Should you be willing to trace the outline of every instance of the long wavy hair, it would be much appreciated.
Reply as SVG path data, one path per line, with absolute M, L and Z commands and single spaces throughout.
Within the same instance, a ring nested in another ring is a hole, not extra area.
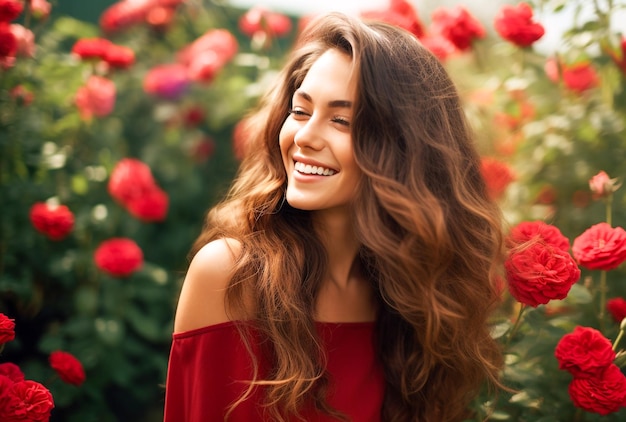
M 296 417 L 305 405 L 342 419 L 342 415 L 325 402 L 328 382 L 324 357 L 313 318 L 317 293 L 326 272 L 327 256 L 309 212 L 295 209 L 284 200 L 287 179 L 279 147 L 279 133 L 290 108 L 291 98 L 315 60 L 328 49 L 338 49 L 351 57 L 358 75 L 356 102 L 351 126 L 355 159 L 364 176 L 353 206 L 354 228 L 361 245 L 358 257 L 379 298 L 376 328 L 377 354 L 383 368 L 386 385 L 381 421 L 454 422 L 469 417 L 469 404 L 485 383 L 498 387 L 502 360 L 500 348 L 489 335 L 487 319 L 499 300 L 496 285 L 502 262 L 502 233 L 500 209 L 488 198 L 480 171 L 480 162 L 455 86 L 438 60 L 407 32 L 383 23 L 365 21 L 334 13 L 315 20 L 305 29 L 276 83 L 248 120 L 247 154 L 226 198 L 209 212 L 204 229 L 192 249 L 192 254 L 212 239 L 235 238 L 241 245 L 234 274 L 227 291 L 226 310 L 240 321 L 250 321 L 266 340 L 261 346 L 273 365 L 265 377 L 260 377 L 257 364 L 251 387 L 263 385 L 269 417 L 281 421 Z M 243 340 L 251 352 L 255 348 L 244 323 L 239 324 Z

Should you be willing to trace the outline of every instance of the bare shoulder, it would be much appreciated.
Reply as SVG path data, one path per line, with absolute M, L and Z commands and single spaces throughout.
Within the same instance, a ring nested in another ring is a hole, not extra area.
M 190 264 L 184 280 L 177 307 L 174 328 L 174 332 L 181 332 L 228 321 L 224 303 L 226 288 L 232 276 L 236 260 L 241 249 L 240 244 L 234 239 L 220 239 L 211 242 L 201 248 L 193 258 Z

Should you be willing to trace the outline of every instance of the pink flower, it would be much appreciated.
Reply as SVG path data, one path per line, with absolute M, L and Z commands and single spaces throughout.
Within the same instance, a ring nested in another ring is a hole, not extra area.
M 526 47 L 531 45 L 543 36 L 545 31 L 542 25 L 533 21 L 533 12 L 530 6 L 526 3 L 520 3 L 516 6 L 508 5 L 503 6 L 495 17 L 494 26 L 497 32 L 505 39 L 521 47 Z
M 143 252 L 133 240 L 126 238 L 113 238 L 101 243 L 94 253 L 94 259 L 98 268 L 112 276 L 117 277 L 125 277 L 129 276 L 140 268 L 143 264 Z
M 91 75 L 86 84 L 79 89 L 75 97 L 75 103 L 78 108 L 82 119 L 87 120 L 91 119 L 93 116 L 104 117 L 110 114 L 114 109 L 116 97 L 116 88 L 114 82 L 101 76 Z
M 11 24 L 10 29 L 15 37 L 17 44 L 16 55 L 26 57 L 34 57 L 35 50 L 36 48 L 35 43 L 35 39 L 34 35 L 32 31 L 19 24 Z
M 50 205 L 44 202 L 40 202 L 34 204 L 31 208 L 29 216 L 32 224 L 36 230 L 43 234 L 51 240 L 63 240 L 73 229 L 75 220 L 74 215 L 66 205 Z
M 565 298 L 572 286 L 580 277 L 580 271 L 573 259 L 569 254 L 560 249 L 545 243 L 534 243 L 527 247 L 512 250 L 505 263 L 505 267 L 511 295 L 519 302 L 536 308 L 540 304 L 545 304 L 552 300 Z
M 156 95 L 162 98 L 170 100 L 178 100 L 186 91 L 190 82 L 187 72 L 187 68 L 181 64 L 168 64 L 154 67 L 148 72 L 144 79 L 143 86 L 145 92 Z
M 50 366 L 52 367 L 62 381 L 74 385 L 79 386 L 84 382 L 86 378 L 82 363 L 70 353 L 62 351 L 55 351 L 50 354 L 49 359 Z
M 626 231 L 620 227 L 612 228 L 608 223 L 599 223 L 589 228 L 574 240 L 572 248 L 573 254 L 580 265 L 591 270 L 612 270 L 622 264 L 626 259 Z
M 486 33 L 485 29 L 479 21 L 472 15 L 467 10 L 464 6 L 459 5 L 451 9 L 447 9 L 442 7 L 435 10 L 432 14 L 432 23 L 431 28 L 434 32 L 438 32 L 453 43 L 459 50 L 463 51 L 470 50 L 473 40 L 484 37 Z
M 611 179 L 606 172 L 601 171 L 589 180 L 590 191 L 591 189 L 593 198 L 596 199 L 603 198 L 611 196 L 621 185 L 617 183 L 617 179 Z
M 30 6 L 33 17 L 37 19 L 44 19 L 48 17 L 51 11 L 51 4 L 46 0 L 30 0 L 31 2 Z
M 611 342 L 599 331 L 593 328 L 587 327 L 577 326 L 572 333 L 567 334 L 562 337 L 555 349 L 555 356 L 558 360 L 560 369 L 568 371 L 574 376 L 580 378 L 588 378 L 600 376 L 604 370 L 613 363 L 616 355 L 612 348 Z

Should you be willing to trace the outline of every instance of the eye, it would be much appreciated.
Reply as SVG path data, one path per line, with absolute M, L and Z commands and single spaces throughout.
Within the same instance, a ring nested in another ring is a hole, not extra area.
M 293 108 L 289 110 L 288 109 L 288 113 L 294 117 L 294 119 L 298 120 L 305 117 L 309 116 L 310 115 L 303 110 L 299 108 Z
M 338 116 L 336 116 L 332 118 L 332 121 L 346 127 L 350 127 L 350 121 L 345 118 Z

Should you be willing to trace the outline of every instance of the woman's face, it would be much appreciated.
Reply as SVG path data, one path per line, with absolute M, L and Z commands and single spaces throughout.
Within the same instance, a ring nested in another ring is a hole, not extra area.
M 352 72 L 352 62 L 349 56 L 335 49 L 330 49 L 321 55 L 313 64 L 300 86 L 293 95 L 290 114 L 284 122 L 279 137 L 281 153 L 287 176 L 286 199 L 292 207 L 304 210 L 319 210 L 346 209 L 353 198 L 362 173 L 354 161 L 351 125 L 356 94 L 356 81 Z

